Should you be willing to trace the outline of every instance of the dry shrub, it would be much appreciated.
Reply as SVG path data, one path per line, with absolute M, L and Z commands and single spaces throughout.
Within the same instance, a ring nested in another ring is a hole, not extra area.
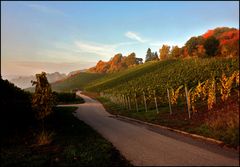
M 211 110 L 212 109 L 214 104 L 216 104 L 216 92 L 215 83 L 215 79 L 212 79 L 208 89 L 208 101 L 207 99 L 208 106 L 208 110 Z
M 220 79 L 220 87 L 219 85 L 220 89 L 221 97 L 222 101 L 226 101 L 230 96 L 231 90 L 233 85 L 234 79 L 237 79 L 237 74 L 239 73 L 235 72 L 229 77 L 228 77 L 224 74 L 226 73 L 223 73 Z M 236 84 L 238 82 L 237 80 Z
M 174 90 L 172 87 L 170 90 L 170 95 L 171 99 L 170 97 L 171 104 L 177 104 L 178 96 L 179 98 L 180 90 L 184 87 L 182 85 L 180 86 L 174 91 Z
M 53 132 L 41 131 L 37 136 L 37 145 L 46 145 L 51 143 L 52 142 L 54 133 Z
M 221 140 L 225 141 L 231 145 L 235 146 L 239 145 L 239 105 L 238 101 L 234 98 L 233 98 L 220 105 L 210 113 L 209 113 L 207 118 L 206 121 L 207 124 L 219 138 Z

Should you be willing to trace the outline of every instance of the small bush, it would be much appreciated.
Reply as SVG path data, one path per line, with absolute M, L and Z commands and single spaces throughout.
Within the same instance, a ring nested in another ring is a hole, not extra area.
M 233 100 L 235 99 L 233 98 L 224 103 L 220 106 L 218 107 L 221 109 L 217 109 L 209 113 L 209 115 L 206 121 L 206 123 L 213 131 L 218 138 L 226 143 L 231 145 L 234 146 L 238 146 L 239 144 L 239 105 L 237 100 Z
M 74 93 L 66 93 L 60 92 L 62 93 L 56 92 L 54 92 L 55 98 L 56 98 L 56 102 L 59 104 L 74 103 L 82 103 L 85 101 L 80 97 L 78 96 Z
M 37 145 L 41 146 L 42 145 L 46 145 L 51 143 L 53 139 L 54 133 L 53 132 L 41 131 L 37 136 Z
M 31 94 L 22 90 L 11 83 L 7 80 L 2 80 L 4 79 L 0 78 L 0 86 L 1 98 L 0 102 L 1 108 L 1 132 L 3 132 L 6 134 L 12 134 L 13 132 L 14 131 L 19 132 L 19 130 L 26 130 L 29 126 L 34 124 L 35 120 L 34 114 L 31 107 Z

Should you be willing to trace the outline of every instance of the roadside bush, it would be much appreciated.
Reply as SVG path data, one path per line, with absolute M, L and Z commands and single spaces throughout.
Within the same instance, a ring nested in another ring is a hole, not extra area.
M 11 83 L 7 80 L 2 80 L 4 79 L 0 78 L 0 82 L 1 102 L 1 132 L 6 132 L 10 134 L 14 131 L 18 130 L 22 130 L 25 129 L 35 121 L 34 114 L 32 111 L 31 104 L 31 94 L 22 90 Z
M 239 142 L 239 105 L 238 100 L 235 99 L 237 98 L 231 98 L 226 102 L 217 107 L 217 109 L 209 113 L 209 115 L 207 119 L 206 120 L 207 125 L 214 131 L 220 140 L 224 141 L 227 143 L 228 143 L 233 146 L 238 146 Z
M 73 93 L 66 93 L 60 92 L 62 93 L 57 92 L 53 92 L 54 96 L 55 94 L 56 102 L 59 104 L 63 104 L 78 103 L 82 103 L 85 101 L 80 97 L 75 95 L 77 94 Z

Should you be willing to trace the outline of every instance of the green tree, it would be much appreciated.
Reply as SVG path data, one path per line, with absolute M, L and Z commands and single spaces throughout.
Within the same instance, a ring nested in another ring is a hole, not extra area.
M 218 50 L 219 44 L 219 39 L 218 41 L 215 37 L 211 36 L 212 37 L 207 38 L 205 42 L 204 43 L 204 47 L 206 51 L 206 54 L 209 56 L 215 56 Z
M 152 53 L 150 48 L 148 48 L 145 60 L 145 62 L 151 61 Z
M 192 37 L 187 41 L 185 45 L 187 49 L 189 55 L 192 56 L 199 56 L 197 55 L 198 51 L 198 47 L 199 45 L 203 45 L 205 40 L 204 39 L 202 36 L 197 36 L 199 37 Z
M 168 58 L 169 56 L 170 48 L 171 47 L 167 45 L 163 45 L 161 49 L 159 50 L 160 54 L 160 60 L 164 60 Z
M 152 49 L 148 48 L 146 57 L 145 62 L 150 61 L 159 60 L 157 53 L 158 52 L 151 52 L 151 50 Z
M 159 60 L 158 54 L 159 53 L 155 52 L 153 58 L 153 60 Z

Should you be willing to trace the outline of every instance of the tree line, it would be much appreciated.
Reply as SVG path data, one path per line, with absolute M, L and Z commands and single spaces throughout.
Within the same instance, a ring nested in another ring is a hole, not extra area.
M 210 30 L 204 34 L 200 36 L 195 37 L 191 37 L 185 44 L 183 47 L 173 46 L 171 47 L 167 45 L 162 45 L 162 46 L 159 50 L 159 55 L 158 57 L 157 52 L 152 52 L 150 48 L 148 48 L 146 55 L 145 62 L 151 61 L 154 60 L 163 60 L 171 58 L 178 58 L 183 57 L 181 58 L 190 57 L 213 57 L 217 56 L 226 57 L 237 57 L 239 54 L 239 30 L 238 30 L 234 28 L 220 27 L 222 28 L 217 28 L 213 30 Z
M 166 44 L 162 45 L 158 52 L 152 52 L 151 48 L 148 48 L 146 54 L 145 58 L 145 62 L 154 61 L 160 61 L 168 59 L 176 58 L 199 57 L 203 58 L 206 57 L 216 57 L 214 56 L 223 57 L 237 57 L 239 54 L 239 29 L 224 27 L 220 27 L 213 30 L 209 30 L 204 34 L 196 37 L 192 37 L 187 41 L 183 47 L 175 46 L 170 46 Z M 120 53 L 113 56 L 109 61 L 105 62 L 101 60 L 93 67 L 87 70 L 91 72 L 104 73 L 109 73 L 116 72 L 121 70 L 126 69 L 132 66 L 138 65 L 143 63 L 143 58 L 137 58 L 136 54 L 133 52 L 127 56 L 124 56 Z

